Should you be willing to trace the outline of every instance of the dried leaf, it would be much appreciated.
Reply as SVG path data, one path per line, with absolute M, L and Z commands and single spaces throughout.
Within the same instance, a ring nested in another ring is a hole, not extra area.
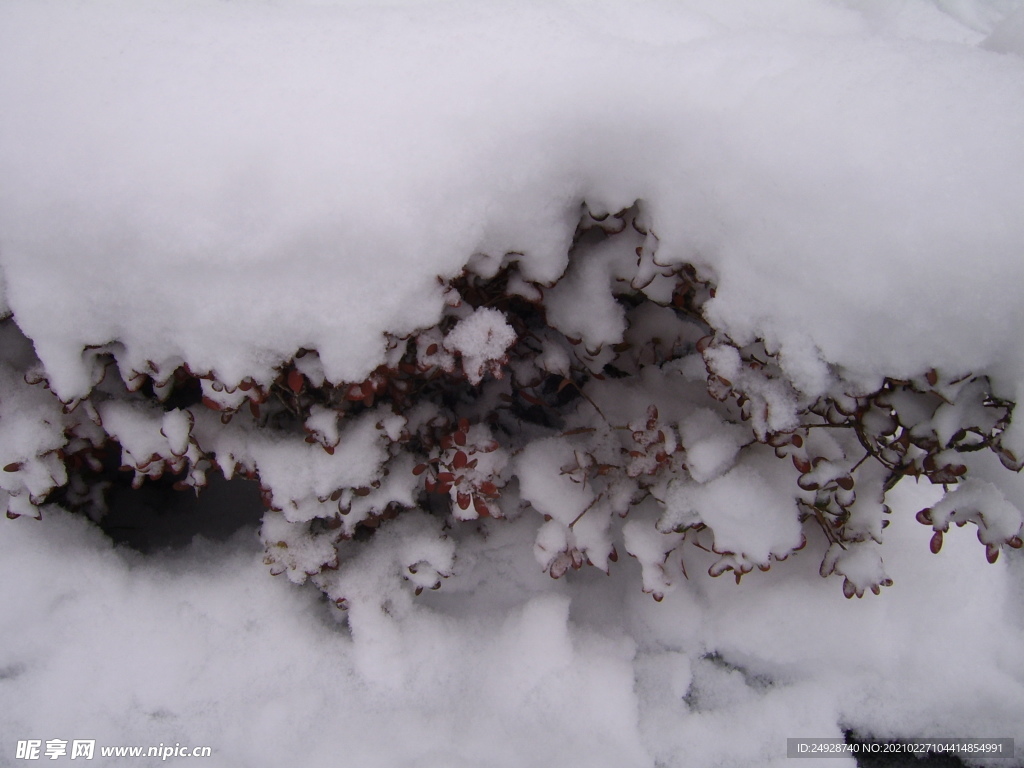
M 519 395 L 525 400 L 529 403 L 538 406 L 543 406 L 545 405 L 544 401 L 530 394 L 524 390 L 519 390 Z

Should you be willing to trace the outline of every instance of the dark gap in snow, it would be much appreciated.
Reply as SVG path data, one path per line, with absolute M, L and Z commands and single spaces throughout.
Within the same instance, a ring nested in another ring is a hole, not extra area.
M 251 528 L 255 537 L 264 510 L 257 482 L 236 476 L 228 481 L 220 472 L 211 470 L 207 473 L 208 485 L 198 493 L 193 489 L 176 490 L 173 485 L 186 475 L 168 475 L 157 480 L 150 479 L 137 489 L 131 488 L 130 477 L 123 477 L 114 482 L 107 493 L 108 512 L 99 520 L 99 525 L 115 543 L 124 544 L 143 553 L 148 553 L 163 549 L 185 547 L 196 536 L 214 540 L 225 540 L 242 528 Z
M 65 457 L 69 482 L 51 491 L 44 502 L 89 516 L 115 543 L 125 544 L 143 553 L 187 546 L 195 536 L 218 541 L 226 540 L 242 528 L 251 528 L 255 537 L 265 509 L 258 482 L 239 475 L 227 480 L 218 468 L 210 467 L 204 472 L 205 484 L 201 490 L 188 486 L 189 469 L 178 473 L 167 471 L 158 477 L 148 477 L 136 488 L 132 487 L 135 473 L 122 467 L 122 449 L 115 439 L 109 438 L 103 444 L 96 446 L 87 445 Z
M 0 682 L 8 680 L 13 680 L 21 676 L 27 669 L 26 665 L 22 663 L 12 663 L 0 668 Z
M 715 667 L 726 672 L 735 672 L 741 675 L 745 685 L 755 690 L 764 690 L 773 686 L 775 681 L 767 675 L 755 673 L 738 662 L 728 659 L 720 653 L 716 651 L 704 654 L 701 658 Z M 686 695 L 691 695 L 692 691 Z
M 145 396 L 149 402 L 160 402 L 164 411 L 187 408 L 198 405 L 202 402 L 202 387 L 199 379 L 190 375 L 183 369 L 179 368 L 173 377 L 174 385 L 166 396 L 162 399 L 157 395 L 152 378 L 146 377 L 140 389 L 141 394 Z

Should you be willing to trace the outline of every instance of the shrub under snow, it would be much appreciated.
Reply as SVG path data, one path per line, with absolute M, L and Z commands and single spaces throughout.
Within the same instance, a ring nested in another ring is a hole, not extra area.
M 1024 317 L 1018 303 L 1024 276 L 1024 67 L 1020 9 L 906 1 L 898 14 L 861 2 L 617 4 L 527 6 L 141 3 L 70 3 L 8 2 L 0 13 L 0 336 L 0 501 L 10 518 L 59 516 L 57 505 L 101 519 L 117 466 L 139 486 L 170 473 L 180 489 L 203 489 L 214 471 L 258 480 L 266 507 L 260 533 L 269 572 L 315 585 L 361 626 L 413 610 L 415 596 L 470 568 L 463 555 L 507 525 L 541 570 L 557 580 L 590 566 L 612 574 L 625 555 L 637 560 L 640 587 L 657 601 L 707 575 L 752 579 L 811 560 L 849 599 L 893 585 L 902 549 L 885 548 L 892 490 L 905 478 L 931 482 L 945 493 L 916 513 L 938 554 L 953 524 L 973 527 L 989 564 L 1022 545 L 1024 422 L 1013 408 L 1024 395 Z M 687 670 L 679 696 L 730 690 L 717 668 Z
M 426 537 L 445 540 L 444 527 L 481 519 L 539 515 L 535 553 L 540 566 L 555 579 L 588 563 L 608 572 L 622 549 L 642 562 L 644 590 L 659 600 L 683 577 L 688 546 L 715 552 L 710 576 L 764 571 L 806 546 L 805 528 L 819 527 L 829 545 L 822 556 L 821 575 L 839 574 L 847 598 L 891 584 L 879 552 L 890 513 L 884 495 L 903 477 L 924 478 L 955 490 L 917 518 L 935 529 L 931 550 L 938 551 L 950 522 L 973 523 L 992 563 L 1003 547 L 1020 548 L 1021 512 L 989 481 L 968 478 L 971 454 L 993 450 L 1008 469 L 1019 472 L 1022 463 L 1005 441 L 1014 403 L 998 397 L 987 375 L 929 370 L 907 380 L 890 377 L 865 385 L 833 365 L 809 392 L 788 375 L 783 357 L 761 339 L 742 345 L 707 322 L 717 289 L 691 265 L 660 262 L 658 235 L 638 204 L 614 214 L 586 210 L 572 240 L 565 275 L 548 285 L 524 277 L 517 253 L 474 262 L 454 281 L 443 281 L 444 309 L 436 325 L 402 336 L 386 335 L 385 361 L 360 382 L 329 380 L 317 350 L 302 349 L 264 381 L 250 376 L 234 382 L 181 365 L 129 367 L 120 341 L 83 351 L 94 387 L 82 396 L 62 401 L 41 391 L 49 382 L 45 363 L 7 367 L 8 436 L 3 484 L 9 516 L 32 515 L 60 488 L 64 503 L 103 513 L 104 457 L 116 452 L 137 485 L 168 472 L 181 476 L 180 485 L 202 489 L 211 468 L 259 479 L 267 508 L 262 532 L 268 566 L 301 584 L 309 577 L 340 605 L 346 604 L 353 542 L 399 515 L 429 512 L 438 524 L 421 529 Z M 451 547 L 424 543 L 395 564 L 416 589 L 437 588 L 453 567 Z

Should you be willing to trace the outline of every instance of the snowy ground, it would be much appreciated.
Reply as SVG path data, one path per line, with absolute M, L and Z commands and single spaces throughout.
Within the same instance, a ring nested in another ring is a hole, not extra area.
M 551 579 L 537 559 L 538 528 L 553 531 L 535 511 L 455 524 L 453 575 L 418 597 L 394 575 L 427 517 L 411 512 L 384 526 L 340 570 L 352 598 L 343 612 L 313 587 L 270 576 L 251 526 L 229 539 L 147 554 L 112 544 L 87 517 L 38 503 L 53 466 L 72 419 L 49 393 L 23 382 L 36 357 L 55 396 L 71 404 L 91 395 L 103 352 L 126 380 L 183 365 L 221 384 L 268 384 L 302 347 L 320 354 L 308 381 L 360 382 L 387 356 L 382 332 L 410 333 L 436 324 L 447 300 L 439 281 L 514 253 L 524 283 L 552 283 L 562 274 L 581 207 L 614 213 L 640 201 L 665 263 L 692 263 L 718 285 L 707 319 L 739 341 L 768 340 L 799 393 L 811 398 L 847 381 L 869 388 L 886 376 L 985 374 L 1002 398 L 1024 401 L 1024 139 L 1024 3 L 1014 0 L 786 0 L 482 3 L 7 0 L 0 8 L 0 302 L 21 331 L 0 330 L 0 459 L 0 494 L 21 518 L 0 524 L 0 764 L 15 764 L 19 740 L 94 739 L 98 745 L 211 745 L 213 757 L 162 761 L 223 766 L 696 766 L 784 766 L 787 737 L 1017 738 L 1015 757 L 991 765 L 1024 764 L 1024 558 L 1008 548 L 990 565 L 970 526 L 950 529 L 937 555 L 913 513 L 938 501 L 940 491 L 904 480 L 890 493 L 891 523 L 879 548 L 893 586 L 847 601 L 838 581 L 817 575 L 828 542 L 810 525 L 807 547 L 738 583 L 706 576 L 716 557 L 692 546 L 660 603 L 640 590 L 649 577 L 633 557 Z M 306 525 L 326 466 L 347 489 L 364 486 L 383 463 L 384 441 L 366 418 L 346 428 L 337 452 L 289 451 L 237 428 L 224 443 L 294 505 L 266 525 Z M 548 297 L 551 322 L 597 346 L 621 341 L 620 306 L 605 300 L 615 257 L 596 248 Z M 445 338 L 474 386 L 504 350 L 505 323 L 478 309 Z M 696 446 L 719 450 L 700 415 L 677 416 L 695 483 L 713 507 L 736 486 L 718 483 L 731 464 L 698 460 Z M 152 432 L 110 381 L 96 398 L 110 434 L 147 445 Z M 537 511 L 552 503 L 554 485 L 534 484 L 556 442 L 536 441 L 515 460 L 522 492 Z M 164 445 L 212 440 L 219 422 L 169 411 L 154 422 Z M 970 461 L 1005 510 L 1024 505 L 1024 483 L 989 457 Z M 772 488 L 746 464 L 729 476 L 751 497 Z M 1024 421 L 1019 415 L 1005 441 L 1024 456 Z M 763 537 L 783 538 L 792 513 Z M 853 766 L 850 758 L 795 763 Z
M 23 520 L 5 530 L 0 571 L 5 584 L 3 642 L 4 749 L 23 738 L 95 738 L 101 744 L 211 744 L 217 766 L 273 765 L 298 760 L 309 766 L 515 766 L 786 765 L 786 737 L 841 737 L 844 725 L 876 737 L 1019 736 L 1024 697 L 1020 599 L 1024 562 L 989 567 L 968 532 L 958 532 L 937 557 L 927 551 L 928 532 L 903 515 L 884 546 L 904 550 L 894 585 L 876 600 L 846 601 L 834 583 L 817 577 L 817 562 L 808 557 L 737 586 L 724 580 L 696 579 L 658 604 L 639 591 L 631 560 L 610 578 L 592 568 L 565 582 L 542 575 L 531 554 L 532 528 L 514 524 L 494 525 L 487 540 L 468 539 L 459 572 L 438 592 L 387 613 L 351 615 L 351 634 L 337 611 L 313 590 L 268 577 L 251 528 L 225 544 L 198 542 L 186 550 L 149 557 L 112 545 L 89 523 L 52 510 L 43 523 Z M 923 491 L 909 488 L 900 492 L 901 506 L 914 507 Z

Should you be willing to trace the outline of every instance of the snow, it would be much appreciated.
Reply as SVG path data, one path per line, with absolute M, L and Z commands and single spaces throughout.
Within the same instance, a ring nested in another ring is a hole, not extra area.
M 717 414 L 707 409 L 697 409 L 688 415 L 680 425 L 680 433 L 686 452 L 686 461 L 688 470 L 693 479 L 701 484 L 720 476 L 732 466 L 739 450 L 749 439 L 744 429 L 737 425 L 722 424 Z
M 492 371 L 494 375 L 501 375 L 501 360 L 506 359 L 506 352 L 515 340 L 515 333 L 501 312 L 495 309 L 481 307 L 459 321 L 445 337 L 444 346 L 450 352 L 461 355 L 463 370 L 470 383 L 479 385 L 486 371 Z
M 552 762 L 606 766 L 746 764 L 784 765 L 786 736 L 841 737 L 841 725 L 856 724 L 875 734 L 1017 735 L 1023 706 L 1020 607 L 1021 563 L 987 565 L 969 533 L 957 530 L 937 557 L 926 550 L 928 532 L 908 517 L 896 518 L 885 546 L 906 550 L 884 599 L 847 602 L 806 557 L 738 585 L 720 580 L 691 580 L 656 604 L 634 587 L 631 573 L 595 574 L 575 584 L 552 580 L 524 563 L 533 529 L 523 521 L 493 526 L 487 539 L 466 537 L 459 571 L 438 591 L 379 610 L 374 601 L 391 591 L 381 569 L 361 572 L 363 604 L 350 611 L 351 635 L 314 592 L 267 577 L 251 533 L 219 545 L 199 541 L 186 551 L 146 557 L 110 545 L 84 520 L 47 508 L 43 523 L 21 521 L 5 528 L 0 577 L 24 588 L 5 590 L 2 653 L 5 751 L 19 738 L 97 738 L 102 743 L 191 743 L 213 745 L 216 766 L 269 765 L 298 758 L 308 765 L 540 765 Z M 899 503 L 912 509 L 929 491 L 908 488 Z M 424 553 L 409 550 L 403 560 L 418 560 Z
M 7 0 L 0 7 L 0 270 L 0 329 L 0 506 L 16 519 L 0 524 L 0 710 L 4 760 L 22 738 L 96 738 L 100 744 L 211 744 L 216 765 L 629 766 L 785 765 L 786 737 L 1018 737 L 1014 765 L 1024 765 L 1024 562 L 1019 551 L 1024 480 L 1003 468 L 1024 455 L 1024 418 L 1005 427 L 1002 454 L 962 452 L 1001 428 L 999 399 L 1024 401 L 1024 140 L 1024 3 L 1019 0 L 622 0 L 222 3 L 211 0 Z M 97 517 L 102 489 L 76 487 L 64 457 L 99 465 L 108 435 L 139 484 L 179 470 L 197 490 L 211 471 L 258 477 L 268 507 L 260 531 L 147 556 L 111 544 L 91 522 L 48 501 L 52 489 Z M 951 493 L 905 479 L 883 497 L 884 474 L 830 412 L 798 442 L 799 418 L 821 395 L 853 410 L 888 377 L 893 384 L 863 417 L 870 433 L 936 441 Z M 404 365 L 458 382 L 439 399 L 464 400 L 473 424 L 451 421 L 427 400 L 397 414 L 381 399 Z M 546 312 L 547 329 L 530 330 L 503 305 L 473 304 L 450 281 L 504 275 L 506 293 Z M 493 415 L 552 384 L 570 400 L 557 425 L 524 418 L 517 433 Z M 361 409 L 352 417 L 336 402 L 314 402 L 292 430 L 256 427 L 272 395 L 289 413 L 326 382 Z M 690 263 L 703 321 L 676 312 L 677 266 Z M 814 524 L 837 502 L 849 512 L 843 544 Z M 450 520 L 415 507 L 422 481 L 452 504 Z M 166 402 L 184 371 L 204 405 Z M 509 359 L 520 344 L 537 353 L 531 361 Z
M 799 545 L 801 536 L 797 509 L 791 495 L 781 493 L 754 467 L 744 466 L 733 469 L 721 477 L 699 486 L 684 486 L 667 498 L 667 511 L 658 526 L 664 531 L 698 522 L 708 525 L 714 532 L 714 548 L 716 552 L 735 554 L 766 566 L 772 554 L 783 555 Z
M 538 512 L 567 525 L 579 516 L 594 501 L 594 493 L 584 484 L 577 481 L 562 468 L 578 460 L 570 445 L 563 440 L 553 438 L 531 442 L 520 455 L 517 461 L 518 475 L 522 477 L 520 491 L 523 498 L 530 502 Z
M 318 350 L 328 379 L 358 381 L 383 358 L 382 328 L 401 334 L 432 324 L 442 301 L 434 276 L 455 274 L 472 255 L 516 253 L 527 278 L 549 282 L 561 274 L 580 202 L 613 212 L 644 199 L 664 264 L 689 259 L 718 278 L 713 321 L 739 340 L 757 330 L 794 361 L 818 357 L 856 371 L 912 374 L 931 366 L 961 371 L 1021 357 L 1019 314 L 1011 311 L 1020 279 L 1022 173 L 1024 110 L 1019 58 L 957 45 L 871 34 L 869 20 L 839 3 L 781 3 L 768 12 L 739 1 L 722 10 L 697 1 L 665 11 L 656 3 L 598 5 L 588 14 L 570 4 L 471 7 L 441 3 L 434 14 L 396 6 L 356 6 L 343 12 L 327 4 L 192 7 L 158 2 L 77 6 L 52 1 L 5 3 L 0 88 L 4 109 L 0 161 L 7 179 L 0 206 L 6 299 L 46 365 L 53 387 L 67 400 L 89 387 L 80 349 L 119 341 L 125 369 L 178 357 L 232 385 L 247 375 L 266 382 L 272 366 L 303 348 Z M 989 269 L 964 269 L 967 252 L 984 252 Z M 904 307 L 905 322 L 889 320 L 895 307 Z
M 1024 55 L 1024 9 L 1018 9 L 1005 17 L 982 43 L 983 47 L 996 52 Z

